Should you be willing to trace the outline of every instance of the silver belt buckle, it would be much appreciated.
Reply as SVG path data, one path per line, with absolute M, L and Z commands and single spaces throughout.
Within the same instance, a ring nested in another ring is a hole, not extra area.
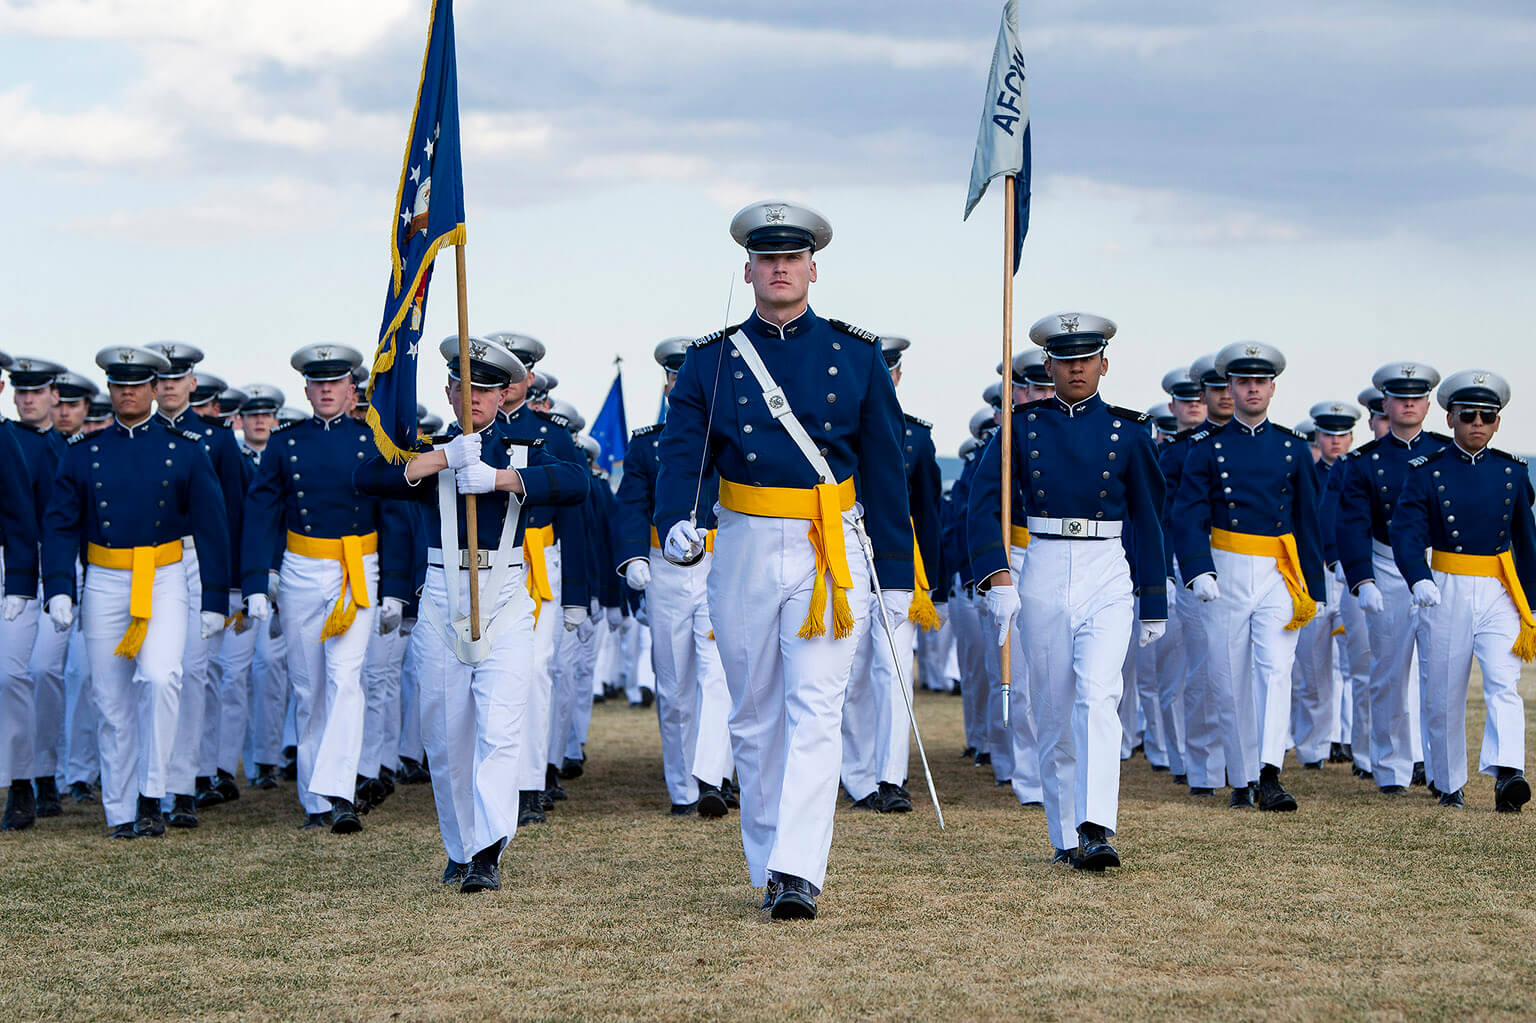
M 1092 535 L 1090 531 L 1091 521 L 1085 518 L 1063 518 L 1061 522 L 1062 535 L 1073 538 L 1086 537 Z
M 476 550 L 476 562 L 474 566 L 478 569 L 485 570 L 490 568 L 490 552 L 485 550 Z M 470 552 L 466 551 L 460 551 L 460 565 L 461 569 L 468 569 L 471 567 Z

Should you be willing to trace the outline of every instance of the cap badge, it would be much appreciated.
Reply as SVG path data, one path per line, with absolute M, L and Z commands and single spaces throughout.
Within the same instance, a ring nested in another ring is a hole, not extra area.
M 131 363 L 135 361 L 136 357 L 135 353 L 130 349 L 120 350 L 119 357 L 120 361 L 124 363 Z
M 1410 363 L 1401 367 L 1401 375 L 1406 378 L 1413 378 L 1416 374 L 1416 367 Z
M 1487 374 L 1485 373 L 1479 372 L 1474 374 L 1473 379 L 1474 384 L 1481 385 L 1487 383 Z
M 32 367 L 31 359 L 23 358 L 16 360 L 15 365 L 16 368 L 23 371 L 30 371 Z
M 1248 344 L 1244 350 L 1246 355 L 1250 357 L 1255 357 L 1259 356 L 1261 349 L 1257 344 Z
M 483 359 L 487 352 L 487 345 L 476 341 L 471 341 L 469 345 L 472 358 L 479 359 Z
M 1061 328 L 1068 333 L 1075 333 L 1079 328 L 1079 317 L 1075 315 L 1070 317 L 1064 316 L 1060 316 Z
M 328 346 L 321 346 L 316 348 L 317 358 L 321 360 L 329 360 L 332 355 L 332 349 Z
M 1340 403 L 1335 403 L 1330 407 L 1330 411 L 1336 414 L 1343 414 L 1346 410 L 1344 406 Z
M 771 206 L 765 207 L 765 219 L 766 223 L 771 224 L 783 223 L 786 219 L 786 206 Z

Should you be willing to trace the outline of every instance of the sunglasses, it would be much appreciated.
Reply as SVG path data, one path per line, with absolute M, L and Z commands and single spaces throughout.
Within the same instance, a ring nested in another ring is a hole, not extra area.
M 1463 410 L 1458 413 L 1458 418 L 1462 424 L 1472 424 L 1480 419 L 1484 424 L 1493 425 L 1497 423 L 1500 413 L 1473 408 L 1472 410 Z

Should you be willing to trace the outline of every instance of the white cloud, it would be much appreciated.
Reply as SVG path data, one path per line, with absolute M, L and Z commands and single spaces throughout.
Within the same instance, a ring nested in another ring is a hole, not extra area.
M 32 88 L 24 85 L 0 93 L 0 156 L 19 161 L 47 165 L 60 163 L 98 167 L 145 164 L 169 158 L 178 148 L 179 138 L 175 128 L 157 123 L 153 118 L 99 105 L 75 112 L 57 113 L 40 111 L 31 101 Z

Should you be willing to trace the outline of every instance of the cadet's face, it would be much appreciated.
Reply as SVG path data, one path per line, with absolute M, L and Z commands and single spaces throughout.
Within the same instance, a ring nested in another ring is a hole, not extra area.
M 809 285 L 817 279 L 815 263 L 809 250 L 796 253 L 750 253 L 744 272 L 744 280 L 753 286 L 754 296 L 759 307 L 783 311 L 792 311 L 806 304 Z
M 471 424 L 477 432 L 494 421 L 503 401 L 505 388 L 472 385 L 470 390 L 471 402 Z M 462 389 L 460 381 L 452 380 L 444 390 L 452 408 L 457 412 L 461 409 Z
M 1028 401 L 1029 390 L 1028 385 L 1023 385 L 1013 384 L 1011 387 L 1011 394 L 1012 400 L 1015 405 L 1024 403 Z
M 501 407 L 508 410 L 514 408 L 525 400 L 528 390 L 537 376 L 531 369 L 523 381 L 512 383 L 502 390 L 503 397 Z M 454 405 L 456 411 L 458 406 Z
M 355 394 L 354 384 L 350 377 L 343 377 L 338 379 L 321 381 L 306 380 L 305 393 L 314 413 L 324 419 L 332 419 L 346 411 L 352 404 Z
M 108 384 L 109 397 L 117 418 L 128 424 L 135 424 L 149 415 L 156 388 L 154 383 L 146 381 L 140 384 Z
M 902 367 L 899 365 L 890 369 L 889 372 L 893 386 L 898 386 L 902 378 Z
M 1331 463 L 1346 453 L 1352 445 L 1352 434 L 1325 434 L 1320 432 L 1317 437 L 1317 447 L 1323 459 Z
M 668 370 L 665 376 L 664 395 L 669 395 L 675 385 L 678 375 L 677 371 Z
M 1075 359 L 1058 359 L 1047 357 L 1045 364 L 1054 381 L 1056 395 L 1070 404 L 1082 401 L 1097 392 L 1100 381 L 1108 372 L 1109 362 L 1106 356 L 1099 354 Z
M 1205 419 L 1207 415 L 1207 407 L 1203 397 L 1198 399 L 1188 401 L 1176 398 L 1170 403 L 1177 423 L 1180 429 L 1187 429 L 1200 425 Z
M 60 400 L 54 407 L 52 411 L 53 426 L 66 436 L 71 436 L 77 432 L 83 427 L 84 419 L 87 409 L 87 402 L 83 400 L 72 400 L 68 401 Z
M 1456 441 L 1463 449 L 1471 453 L 1475 453 L 1488 445 L 1499 428 L 1499 415 L 1489 410 L 1478 410 L 1480 414 L 1470 423 L 1461 422 L 1461 413 L 1473 411 L 1459 405 L 1453 405 L 1446 418 Z
M 1025 386 L 1024 401 L 1029 402 L 1040 400 L 1051 397 L 1055 394 L 1055 386 L 1031 383 Z
M 170 379 L 158 379 L 155 384 L 155 392 L 157 404 L 161 412 L 170 415 L 178 413 L 188 406 L 191 393 L 196 388 L 196 377 L 190 374 L 178 378 Z
M 1390 421 L 1384 414 L 1380 415 L 1372 413 L 1370 419 L 1370 426 L 1374 439 L 1379 439 L 1385 436 L 1389 431 L 1391 427 Z
M 1397 397 L 1389 396 L 1385 398 L 1384 405 L 1391 427 L 1399 430 L 1421 426 L 1427 414 L 1429 406 L 1429 397 L 1426 395 L 1417 397 Z
M 276 414 L 271 412 L 254 412 L 245 414 L 241 417 L 242 425 L 242 432 L 247 445 L 258 449 L 266 444 L 276 423 Z
M 57 402 L 57 392 L 52 386 L 39 389 L 19 390 L 14 391 L 14 399 L 18 417 L 24 424 L 40 427 L 51 423 L 52 411 Z
M 1202 391 L 1206 407 L 1206 415 L 1212 422 L 1224 423 L 1232 417 L 1235 407 L 1231 387 L 1204 387 Z
M 1248 416 L 1257 416 L 1266 413 L 1275 392 L 1275 382 L 1273 378 L 1250 377 L 1237 376 L 1229 378 L 1229 390 L 1236 411 Z

